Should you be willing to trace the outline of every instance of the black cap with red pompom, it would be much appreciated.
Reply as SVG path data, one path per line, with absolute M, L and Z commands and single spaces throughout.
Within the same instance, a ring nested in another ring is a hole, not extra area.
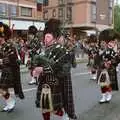
M 28 31 L 29 34 L 35 34 L 39 31 L 37 29 L 34 25 L 30 25 L 32 26 L 29 26 Z
M 97 43 L 97 36 L 93 34 L 91 34 L 88 38 L 88 42 L 91 43 Z
M 113 29 L 106 29 L 102 31 L 101 31 L 99 35 L 99 39 L 100 41 L 104 41 L 108 43 L 108 42 L 113 41 L 118 38 L 120 38 L 120 34 Z
M 52 18 L 50 19 L 46 22 L 44 32 L 44 36 L 47 32 L 48 33 L 52 34 L 55 38 L 59 37 L 61 34 L 60 25 L 61 27 L 61 21 L 57 19 Z

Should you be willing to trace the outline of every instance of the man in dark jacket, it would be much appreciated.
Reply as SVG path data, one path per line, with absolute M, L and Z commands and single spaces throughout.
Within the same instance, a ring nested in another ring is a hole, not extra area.
M 11 36 L 11 31 L 10 29 L 6 24 L 0 23 L 0 67 L 1 71 L 0 86 L 0 92 L 1 96 L 5 99 L 6 105 L 3 109 L 3 111 L 8 112 L 9 112 L 14 109 L 15 105 L 15 98 L 14 100 L 10 93 L 8 89 L 10 88 L 14 88 L 15 95 L 21 99 L 25 98 L 24 97 L 24 96 L 21 85 L 20 74 L 20 65 L 18 63 L 18 57 L 17 52 L 14 45 L 9 40 Z
M 29 85 L 37 84 L 36 83 L 36 78 L 34 78 L 32 72 L 34 68 L 33 67 L 33 60 L 34 56 L 40 53 L 41 51 L 41 42 L 37 34 L 38 31 L 36 27 L 32 25 L 32 27 L 31 25 L 28 29 L 28 38 L 27 45 L 29 52 L 29 66 L 28 66 L 30 71 L 31 77 L 32 78 L 30 82 L 29 81 Z
M 64 41 L 62 39 L 60 40 L 61 35 L 60 30 L 60 21 L 55 19 L 51 19 L 47 22 L 46 23 L 44 33 L 44 41 L 46 48 L 44 52 L 44 54 L 39 54 L 41 55 L 36 56 L 34 65 L 36 66 L 34 70 L 37 73 L 39 73 L 39 82 L 37 92 L 36 106 L 41 108 L 44 120 L 50 120 L 50 113 L 56 113 L 54 114 L 61 116 L 66 118 L 64 119 L 69 119 L 69 118 L 73 119 L 77 119 L 76 118 L 74 107 L 73 95 L 72 91 L 71 70 L 71 66 L 74 67 L 76 66 L 74 50 L 73 51 L 72 40 L 71 43 L 69 39 L 66 44 L 61 43 Z M 65 112 L 64 117 L 63 115 L 63 108 Z

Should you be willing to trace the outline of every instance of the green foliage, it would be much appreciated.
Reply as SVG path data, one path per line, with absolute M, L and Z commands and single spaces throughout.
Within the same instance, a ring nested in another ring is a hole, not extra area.
M 120 5 L 116 5 L 114 8 L 114 29 L 118 32 L 120 32 Z

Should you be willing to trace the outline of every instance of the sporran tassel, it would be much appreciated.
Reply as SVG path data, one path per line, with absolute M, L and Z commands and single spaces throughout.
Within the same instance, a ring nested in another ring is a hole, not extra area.
M 41 107 L 43 110 L 44 112 L 44 109 L 46 113 L 47 112 L 53 111 L 52 99 L 51 90 L 49 85 L 45 84 L 43 88 L 42 89 L 41 96 L 41 100 L 40 101 Z

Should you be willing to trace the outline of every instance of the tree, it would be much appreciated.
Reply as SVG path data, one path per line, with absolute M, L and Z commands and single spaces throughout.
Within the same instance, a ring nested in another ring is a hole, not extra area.
M 114 29 L 118 32 L 120 32 L 120 5 L 115 5 L 114 10 Z

